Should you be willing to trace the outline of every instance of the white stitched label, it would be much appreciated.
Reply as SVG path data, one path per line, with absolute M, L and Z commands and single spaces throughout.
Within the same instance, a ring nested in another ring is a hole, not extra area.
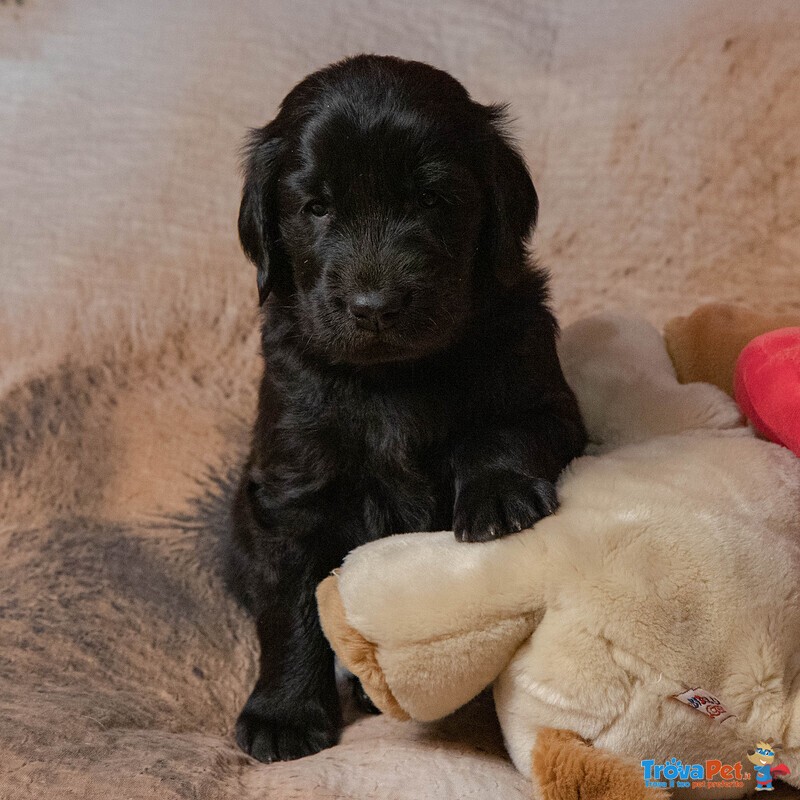
M 720 699 L 706 690 L 699 688 L 694 688 L 673 696 L 674 698 L 711 718 L 720 723 L 731 717 L 735 717 L 735 715 L 728 711 Z

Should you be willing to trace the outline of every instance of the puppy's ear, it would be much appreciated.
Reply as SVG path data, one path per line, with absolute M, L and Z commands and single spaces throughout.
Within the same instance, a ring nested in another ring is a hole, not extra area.
M 278 197 L 278 175 L 285 147 L 283 138 L 279 135 L 274 122 L 263 128 L 252 131 L 244 147 L 244 170 L 245 178 L 238 220 L 239 237 L 244 252 L 257 269 L 257 280 L 259 304 L 263 305 L 280 274 L 288 274 L 288 258 L 280 243 Z
M 492 171 L 489 177 L 490 193 L 489 228 L 488 234 L 491 241 L 490 251 L 495 273 L 504 285 L 513 285 L 520 274 L 526 269 L 528 240 L 538 217 L 538 197 L 523 157 L 506 131 L 507 118 L 505 106 L 490 106 L 488 110 L 492 153 L 489 162 Z

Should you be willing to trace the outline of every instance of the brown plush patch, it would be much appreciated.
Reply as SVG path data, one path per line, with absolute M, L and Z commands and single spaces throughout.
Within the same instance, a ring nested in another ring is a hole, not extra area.
M 676 317 L 668 321 L 663 334 L 680 383 L 699 381 L 712 383 L 733 397 L 733 380 L 735 364 L 742 349 L 756 336 L 779 328 L 800 325 L 800 314 L 764 314 L 731 305 L 720 303 L 711 303 L 698 308 L 691 315 Z
M 667 800 L 669 792 L 645 787 L 640 770 L 632 763 L 618 756 L 594 747 L 571 731 L 544 728 L 538 735 L 532 754 L 532 779 L 539 787 L 542 800 Z
M 333 646 L 336 653 L 344 665 L 360 679 L 364 689 L 378 708 L 385 713 L 397 719 L 406 720 L 410 719 L 409 715 L 403 710 L 387 685 L 383 672 L 377 661 L 375 644 L 368 641 L 348 623 L 345 611 L 338 588 L 338 577 L 332 574 L 318 586 L 316 594 L 320 617 L 324 633 Z

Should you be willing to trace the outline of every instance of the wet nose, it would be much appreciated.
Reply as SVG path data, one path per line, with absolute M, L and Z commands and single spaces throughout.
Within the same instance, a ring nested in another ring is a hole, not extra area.
M 348 301 L 347 307 L 357 326 L 362 329 L 377 332 L 389 328 L 394 325 L 407 302 L 406 297 L 401 292 L 381 291 L 370 291 L 352 295 Z

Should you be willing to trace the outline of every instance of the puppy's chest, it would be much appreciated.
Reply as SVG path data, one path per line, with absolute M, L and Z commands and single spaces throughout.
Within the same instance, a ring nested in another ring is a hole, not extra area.
M 353 515 L 349 527 L 360 541 L 392 533 L 446 526 L 443 508 L 449 504 L 448 453 L 452 418 L 439 398 L 421 392 L 408 396 L 397 397 L 390 395 L 343 397 L 331 407 L 317 428 L 318 444 L 326 450 L 326 460 L 332 465 L 330 486 L 335 487 L 335 494 L 347 503 Z
M 441 452 L 450 436 L 456 413 L 447 409 L 447 399 L 427 391 L 377 392 L 349 387 L 343 391 L 331 391 L 316 414 L 309 407 L 309 430 L 317 445 L 328 452 L 343 468 L 351 472 L 371 469 L 395 471 L 427 471 Z
M 299 477 L 310 493 L 328 500 L 344 520 L 342 527 L 353 537 L 350 546 L 389 533 L 447 527 L 452 512 L 452 481 L 450 462 L 452 447 L 464 427 L 467 404 L 452 380 L 421 380 L 387 388 L 355 381 L 343 382 L 320 377 L 315 382 L 284 382 L 284 403 L 275 441 L 279 455 L 272 465 L 278 474 Z

